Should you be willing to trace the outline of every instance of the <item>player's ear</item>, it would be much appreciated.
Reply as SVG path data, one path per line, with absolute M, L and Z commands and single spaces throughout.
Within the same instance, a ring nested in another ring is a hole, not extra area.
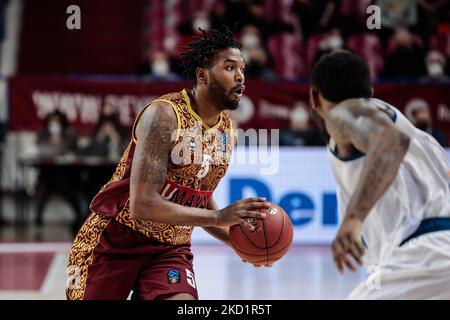
M 208 75 L 207 74 L 207 69 L 198 67 L 196 70 L 196 73 L 197 83 L 203 84 L 207 84 Z
M 320 108 L 320 100 L 318 91 L 311 87 L 310 90 L 309 94 L 310 96 L 310 104 L 312 109 L 315 109 Z

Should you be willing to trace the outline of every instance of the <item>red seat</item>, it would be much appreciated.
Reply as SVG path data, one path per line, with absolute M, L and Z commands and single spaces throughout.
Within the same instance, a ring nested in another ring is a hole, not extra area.
M 372 0 L 361 0 L 357 1 L 351 0 L 341 0 L 340 3 L 339 14 L 343 17 L 353 17 L 357 19 L 362 24 L 364 24 L 366 20 L 367 16 L 367 7 L 371 5 L 374 1 Z
M 373 79 L 377 78 L 383 68 L 384 64 L 383 53 L 383 49 L 381 43 L 379 39 L 375 34 L 369 33 L 364 33 L 360 34 L 349 36 L 346 42 L 348 49 L 354 52 L 360 56 L 368 63 L 371 74 Z
M 450 58 L 450 33 L 446 33 L 448 34 L 437 34 L 430 36 L 429 43 L 429 49 L 437 50 L 441 52 L 448 58 Z
M 303 56 L 303 51 L 300 38 L 296 34 L 290 33 L 282 33 L 272 36 L 268 40 L 268 46 L 269 52 L 273 58 L 275 65 L 275 73 L 280 77 L 287 79 L 295 79 L 305 75 L 306 68 Z
M 314 62 L 319 46 L 320 42 L 325 38 L 326 34 L 324 33 L 319 33 L 317 34 L 311 35 L 308 39 L 307 43 L 306 54 L 306 62 L 308 71 L 311 72 L 314 66 Z

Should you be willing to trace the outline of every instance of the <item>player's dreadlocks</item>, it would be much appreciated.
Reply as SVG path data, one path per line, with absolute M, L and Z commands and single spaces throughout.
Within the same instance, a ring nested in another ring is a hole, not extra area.
M 233 33 L 226 25 L 219 29 L 213 29 L 209 31 L 200 30 L 203 35 L 194 37 L 193 41 L 185 47 L 186 51 L 181 56 L 181 66 L 186 77 L 196 83 L 196 68 L 201 67 L 208 68 L 212 66 L 212 61 L 216 54 L 221 50 L 229 48 L 234 48 L 241 49 L 241 43 L 233 38 Z

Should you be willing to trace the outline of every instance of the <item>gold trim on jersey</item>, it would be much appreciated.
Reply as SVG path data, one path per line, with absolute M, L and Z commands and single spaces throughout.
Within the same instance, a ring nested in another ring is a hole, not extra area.
M 216 125 L 215 125 L 212 127 L 211 127 L 193 110 L 191 105 L 189 95 L 188 97 L 187 89 L 183 89 L 182 92 L 184 98 L 186 102 L 187 108 L 189 112 L 195 119 L 199 121 L 206 130 L 216 129 L 219 128 L 222 123 L 222 118 L 223 120 L 222 114 L 223 112 L 220 113 L 220 118 Z
M 130 142 L 127 147 L 122 156 L 110 181 L 111 182 L 118 181 L 122 179 L 125 174 L 125 171 L 128 159 L 128 155 L 131 147 L 131 142 Z
M 88 274 L 88 268 L 92 263 L 94 250 L 99 242 L 101 234 L 104 231 L 111 219 L 103 217 L 104 216 L 94 213 L 92 213 L 83 225 L 76 237 L 71 248 L 67 270 L 68 280 L 67 282 L 66 293 L 68 300 L 82 300 L 84 297 Z
M 124 207 L 116 217 L 116 221 L 148 237 L 160 242 L 172 245 L 182 245 L 189 244 L 191 241 L 193 226 L 180 226 L 163 223 L 144 220 L 139 220 L 132 218 L 129 206 L 129 198 Z
M 124 152 L 116 168 L 114 173 L 111 178 L 107 183 L 103 185 L 99 191 L 94 197 L 91 202 L 92 204 L 96 198 L 105 190 L 107 186 L 114 182 L 119 181 L 122 179 L 126 172 L 126 166 L 128 161 L 128 157 L 131 146 L 131 142 L 130 142 Z
M 177 107 L 172 101 L 164 99 L 157 99 L 147 104 L 139 111 L 138 115 L 137 115 L 132 128 L 132 139 L 135 144 L 137 143 L 136 130 L 138 125 L 140 121 L 140 119 L 144 111 L 155 102 L 163 102 L 167 103 L 171 106 L 175 113 L 177 118 L 177 135 L 175 140 L 173 141 L 177 141 L 179 137 L 180 131 L 180 127 L 181 123 L 180 119 L 180 115 Z

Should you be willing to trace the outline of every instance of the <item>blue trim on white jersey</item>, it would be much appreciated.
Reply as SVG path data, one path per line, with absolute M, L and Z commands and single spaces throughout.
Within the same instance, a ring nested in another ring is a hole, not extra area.
M 448 230 L 450 231 L 450 217 L 436 217 L 434 218 L 429 218 L 423 219 L 418 228 L 415 232 L 400 243 L 400 246 L 404 245 L 407 242 L 412 239 L 431 232 L 443 231 Z
M 354 153 L 347 157 L 341 157 L 336 154 L 334 150 L 333 152 L 330 148 L 331 153 L 338 159 L 345 162 L 350 161 L 352 161 L 360 158 L 364 156 L 365 156 L 365 154 L 359 151 L 354 152 Z
M 332 154 L 338 159 L 345 162 L 350 161 L 352 161 L 360 158 L 366 155 L 365 154 L 364 152 L 358 151 L 354 152 L 354 153 L 347 157 L 339 157 L 336 152 L 336 150 L 331 150 L 331 148 L 329 148 Z M 385 104 L 385 105 L 392 113 L 391 120 L 395 123 L 397 119 L 397 115 L 396 111 Z

